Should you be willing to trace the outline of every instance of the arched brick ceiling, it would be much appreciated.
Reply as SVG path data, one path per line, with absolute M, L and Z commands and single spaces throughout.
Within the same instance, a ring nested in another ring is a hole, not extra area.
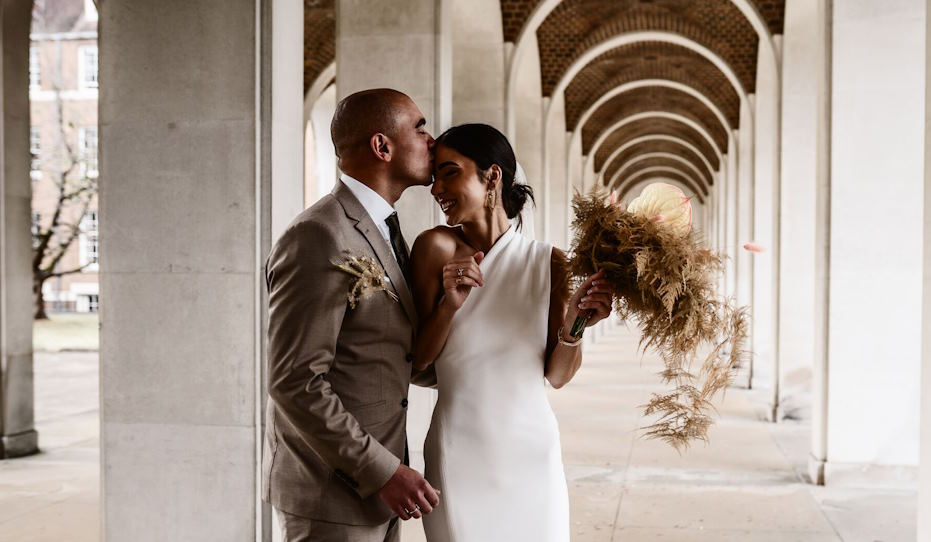
M 660 152 L 673 154 L 686 160 L 702 172 L 704 181 L 708 184 L 712 184 L 713 174 L 701 159 L 694 152 L 680 144 L 671 141 L 653 140 L 636 144 L 623 151 L 609 163 L 605 165 L 604 178 L 609 179 L 629 161 L 641 155 Z
M 784 26 L 785 0 L 752 0 L 751 4 L 754 3 L 769 27 L 771 35 L 779 35 L 783 34 Z
M 335 58 L 335 0 L 304 0 L 304 92 L 306 93 L 317 77 Z
M 543 95 L 550 96 L 558 82 L 573 62 L 589 49 L 613 36 L 633 31 L 654 30 L 672 32 L 688 38 L 714 51 L 730 65 L 748 93 L 754 92 L 755 86 L 758 36 L 749 22 L 731 0 L 564 0 L 547 17 L 537 30 L 541 66 Z
M 678 173 L 665 171 L 650 174 L 646 174 L 636 179 L 634 183 L 629 183 L 619 195 L 621 201 L 628 203 L 640 194 L 630 192 L 630 188 L 634 186 L 641 181 L 660 178 L 671 179 L 679 182 L 682 187 L 687 187 L 686 194 L 688 196 L 695 195 L 700 203 L 705 203 L 705 197 L 709 195 L 704 192 L 704 188 L 696 184 L 699 182 L 683 173 Z M 629 177 L 625 174 L 624 179 L 619 179 L 617 186 L 611 187 L 612 190 L 620 190 L 620 184 Z
M 516 42 L 521 30 L 535 7 L 542 0 L 501 0 L 500 4 L 502 15 L 504 38 L 506 42 Z
M 722 72 L 708 60 L 696 52 L 678 45 L 662 42 L 640 42 L 616 48 L 599 56 L 576 75 L 565 91 L 566 105 L 566 125 L 568 130 L 573 130 L 582 114 L 602 96 L 622 84 L 645 79 L 664 79 L 684 84 L 697 90 L 709 98 L 724 113 L 732 127 L 737 128 L 739 124 L 740 98 Z
M 636 121 L 615 130 L 607 137 L 594 155 L 594 172 L 600 172 L 603 167 L 605 161 L 614 151 L 628 142 L 639 137 L 657 134 L 674 136 L 683 139 L 699 149 L 712 166 L 715 171 L 720 171 L 720 162 L 714 150 L 705 138 L 692 128 L 681 123 L 669 119 L 659 118 L 650 118 Z
M 521 30 L 535 7 L 539 4 L 542 0 L 501 0 L 500 4 L 504 26 L 504 40 L 510 42 L 516 42 Z M 751 0 L 751 4 L 755 4 L 769 27 L 770 32 L 774 35 L 783 34 L 785 0 Z
M 728 132 L 709 108 L 695 97 L 678 90 L 662 87 L 643 87 L 626 92 L 612 98 L 603 104 L 595 111 L 582 128 L 582 152 L 586 156 L 597 138 L 614 123 L 633 114 L 651 111 L 664 111 L 678 114 L 690 119 L 703 127 L 714 139 L 718 147 L 724 152 L 728 145 Z
M 673 159 L 664 157 L 652 157 L 637 162 L 624 171 L 622 175 L 615 182 L 620 183 L 645 169 L 653 167 L 662 166 L 676 169 L 696 181 L 701 183 L 701 179 L 685 165 Z M 606 184 L 613 178 L 606 175 L 603 179 Z

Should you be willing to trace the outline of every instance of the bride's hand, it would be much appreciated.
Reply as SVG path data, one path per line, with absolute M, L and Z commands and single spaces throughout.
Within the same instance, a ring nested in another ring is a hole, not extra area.
M 615 291 L 613 286 L 604 278 L 604 271 L 602 270 L 591 276 L 580 285 L 570 300 L 566 318 L 567 325 L 571 326 L 578 315 L 591 311 L 591 315 L 585 327 L 589 327 L 605 318 L 610 314 Z
M 443 266 L 443 284 L 445 301 L 454 309 L 458 310 L 466 300 L 472 288 L 483 286 L 483 278 L 479 265 L 484 257 L 484 253 L 480 251 L 475 253 L 472 257 L 453 260 Z

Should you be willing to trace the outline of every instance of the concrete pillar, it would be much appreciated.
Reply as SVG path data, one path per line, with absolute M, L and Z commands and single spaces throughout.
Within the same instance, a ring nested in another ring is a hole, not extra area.
M 566 228 L 569 212 L 569 202 L 567 196 L 567 134 L 565 124 L 565 105 L 564 98 L 561 94 L 549 100 L 544 100 L 544 111 L 548 111 L 548 116 L 543 119 L 547 123 L 544 133 L 544 159 L 545 191 L 544 204 L 546 205 L 544 239 L 556 246 L 565 249 L 569 246 Z
M 32 297 L 31 186 L 29 174 L 29 133 L 28 56 L 32 1 L 18 0 L 0 3 L 0 38 L 2 42 L 2 66 L 0 70 L 2 81 L 2 119 L 0 123 L 0 145 L 2 149 L 2 168 L 0 172 L 0 459 L 31 454 L 38 450 L 38 437 L 34 428 L 32 327 L 33 301 Z
M 727 256 L 725 267 L 725 291 L 727 296 L 731 297 L 736 295 L 737 283 L 737 277 L 736 266 L 738 241 L 737 236 L 738 226 L 737 222 L 738 188 L 740 181 L 741 173 L 745 173 L 741 167 L 737 149 L 729 149 L 724 167 L 727 168 L 728 181 L 726 185 L 725 210 L 726 227 L 725 232 L 725 252 Z
M 271 15 L 285 0 L 268 2 L 208 0 L 193 2 L 172 0 L 149 3 L 102 2 L 100 8 L 100 100 L 99 104 L 101 176 L 101 419 L 103 536 L 105 540 L 255 540 L 269 537 L 268 508 L 259 504 L 257 490 L 263 396 L 264 262 L 271 238 L 271 135 L 275 133 L 268 85 L 273 60 Z M 294 163 L 274 164 L 280 170 L 293 171 Z M 283 159 L 295 161 L 299 172 L 301 153 Z M 299 100 L 293 117 L 302 117 Z
M 383 0 L 375 10 L 368 0 L 338 0 L 337 5 L 336 60 L 337 70 L 337 100 L 365 88 L 386 87 L 394 88 L 409 95 L 424 114 L 428 128 L 434 136 L 450 126 L 452 115 L 452 49 L 450 17 L 450 4 L 445 0 Z M 442 214 L 430 195 L 428 187 L 415 187 L 407 190 L 396 206 L 405 238 L 411 244 L 420 232 L 443 222 Z M 411 385 L 407 427 L 412 466 L 423 469 L 423 444 L 435 401 L 435 391 Z
M 770 388 L 772 394 L 770 400 L 770 418 L 775 419 L 773 412 L 777 406 L 778 380 L 775 376 L 778 369 L 778 357 L 776 341 L 777 287 L 778 276 L 773 267 L 777 259 L 777 233 L 774 226 L 778 223 L 778 148 L 779 96 L 776 69 L 772 57 L 761 47 L 758 56 L 756 92 L 753 102 L 754 148 L 754 240 L 765 248 L 764 252 L 753 254 L 753 309 L 752 346 L 754 353 L 754 379 L 759 380 L 761 385 Z
M 823 27 L 819 27 L 818 3 L 807 0 L 789 0 L 786 4 L 783 48 L 782 165 L 782 178 L 780 190 L 782 217 L 780 224 L 779 352 L 780 352 L 778 418 L 806 419 L 810 418 L 812 369 L 814 351 L 815 241 L 818 116 L 817 112 L 818 94 L 821 85 L 818 74 L 819 57 L 824 55 Z
M 515 126 L 512 142 L 518 161 L 524 170 L 528 184 L 534 189 L 535 207 L 533 212 L 535 236 L 542 236 L 543 229 L 544 205 L 543 169 L 542 122 L 543 112 L 539 55 L 535 33 L 527 37 L 531 42 L 522 57 L 517 59 L 519 72 L 516 80 L 515 103 L 508 105 L 514 110 Z
M 808 471 L 811 482 L 820 485 L 824 485 L 824 468 L 828 455 L 828 439 L 827 435 L 829 406 L 830 301 L 831 213 L 831 179 L 832 111 L 833 93 L 832 88 L 833 0 L 817 0 L 814 16 L 818 39 L 812 52 L 815 63 L 816 93 L 815 151 L 814 250 L 813 341 L 812 394 L 811 449 L 808 464 Z
M 567 244 L 564 248 L 568 248 L 574 234 L 571 225 L 575 216 L 572 207 L 572 199 L 576 193 L 583 193 L 584 189 L 582 174 L 583 162 L 581 138 L 573 138 L 569 132 L 566 135 L 567 155 L 566 182 L 566 220 L 565 224 Z
M 272 208 L 272 223 L 271 240 L 276 241 L 297 214 L 304 210 L 303 107 L 303 70 L 294 68 L 303 64 L 304 3 L 298 0 L 273 0 L 271 14 L 273 31 L 270 35 L 272 56 L 270 79 L 271 107 L 271 162 L 276 165 L 272 170 L 271 200 Z M 301 111 L 303 115 L 295 116 L 294 111 Z
M 830 212 L 828 375 L 824 392 L 827 400 L 825 481 L 841 483 L 861 477 L 867 464 L 872 481 L 886 473 L 897 479 L 911 476 L 918 461 L 921 333 L 922 254 L 922 215 L 924 172 L 924 148 L 925 18 L 926 6 L 924 0 L 897 0 L 885 3 L 880 14 L 871 1 L 848 0 L 833 4 Z
M 921 388 L 922 392 L 920 408 L 920 464 L 917 521 L 917 540 L 931 540 L 931 77 L 931 42 L 928 38 L 931 34 L 931 19 L 926 15 L 925 36 L 926 40 L 925 59 L 925 121 L 924 144 L 925 167 L 924 190 L 923 237 L 922 319 Z
M 715 242 L 718 253 L 726 257 L 726 233 L 727 225 L 726 214 L 727 202 L 726 198 L 727 190 L 727 185 L 730 180 L 727 169 L 727 154 L 721 157 L 721 163 L 719 173 L 719 181 L 716 185 L 715 191 L 716 209 L 715 213 L 716 219 Z M 723 273 L 718 275 L 718 292 L 723 295 L 726 291 L 725 284 L 725 276 Z
M 362 89 L 381 87 L 395 88 L 409 95 L 425 115 L 428 129 L 435 136 L 450 126 L 452 119 L 452 27 L 449 23 L 451 4 L 446 0 L 387 0 L 379 2 L 378 9 L 373 9 L 367 0 L 339 0 L 337 4 L 336 59 L 337 100 Z M 442 216 L 427 187 L 415 187 L 406 191 L 397 206 L 404 235 L 411 244 L 420 232 L 441 222 Z
M 452 47 L 453 76 L 452 97 L 452 125 L 474 122 L 489 124 L 504 132 L 505 64 L 503 34 L 499 0 L 452 1 Z
M 330 133 L 330 123 L 334 114 L 336 102 L 336 90 L 335 85 L 331 85 L 322 92 L 312 105 L 305 131 L 305 181 L 304 204 L 307 208 L 325 195 L 330 193 L 338 177 L 338 171 L 335 152 Z

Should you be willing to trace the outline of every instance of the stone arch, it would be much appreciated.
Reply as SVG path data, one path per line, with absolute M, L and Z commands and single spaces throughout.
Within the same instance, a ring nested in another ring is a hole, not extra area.
M 668 149 L 677 148 L 682 153 L 689 152 L 701 162 L 709 172 L 713 175 L 717 168 L 713 166 L 703 152 L 690 142 L 682 138 L 671 135 L 656 133 L 635 137 L 626 141 L 618 146 L 604 161 L 604 165 L 599 174 L 599 181 L 603 177 L 608 169 L 618 157 L 621 161 L 625 159 L 622 155 L 627 150 L 640 145 L 658 143 L 671 145 L 671 147 L 659 147 Z
M 619 169 L 612 177 L 606 177 L 605 186 L 616 186 L 620 180 L 628 177 L 644 169 L 654 166 L 667 166 L 676 168 L 694 180 L 703 195 L 708 195 L 710 183 L 702 177 L 701 173 L 693 168 L 691 163 L 675 154 L 667 153 L 649 153 L 636 157 L 625 164 L 623 169 Z
M 527 50 L 538 45 L 536 38 L 537 31 L 540 25 L 555 8 L 560 4 L 561 0 L 539 0 L 530 3 L 519 0 L 501 0 L 505 41 L 515 43 L 508 58 L 506 88 L 506 122 L 508 135 L 512 137 L 515 120 L 513 115 L 520 62 Z M 731 0 L 756 31 L 760 40 L 775 62 L 779 56 L 776 51 L 772 35 L 782 33 L 785 4 L 784 0 L 759 4 L 764 0 Z
M 727 153 L 730 131 L 727 124 L 721 124 L 721 120 L 701 101 L 689 94 L 673 88 L 648 86 L 633 89 L 607 100 L 591 115 L 581 129 L 582 153 L 587 155 L 591 150 L 593 141 L 614 121 L 644 111 L 664 111 L 685 117 L 702 126 L 713 138 L 717 147 Z
M 710 61 L 723 73 L 740 97 L 742 103 L 749 104 L 749 94 L 745 86 L 734 70 L 723 57 L 707 47 L 682 35 L 670 32 L 644 31 L 637 31 L 614 35 L 598 43 L 579 55 L 573 63 L 569 65 L 553 89 L 551 95 L 556 95 L 562 93 L 577 74 L 590 62 L 602 54 L 615 48 L 628 44 L 644 41 L 666 42 L 682 46 L 695 51 Z M 549 117 L 552 112 L 549 108 L 545 116 Z
M 617 197 L 618 201 L 627 201 L 628 196 L 631 195 L 638 186 L 644 186 L 649 183 L 654 182 L 664 182 L 675 185 L 688 195 L 689 191 L 701 205 L 705 205 L 709 202 L 703 198 L 700 192 L 697 192 L 694 184 L 687 181 L 680 176 L 667 174 L 658 171 L 656 175 L 645 175 L 633 182 L 623 187 L 623 191 L 617 190 Z
M 662 119 L 674 121 L 676 123 L 686 126 L 701 136 L 713 150 L 717 159 L 720 163 L 724 152 L 720 147 L 716 145 L 714 138 L 700 125 L 688 118 L 677 114 L 663 111 L 650 111 L 634 114 L 620 120 L 611 126 L 604 130 L 598 138 L 593 144 L 586 158 L 586 169 L 588 164 L 598 152 L 600 147 L 612 134 L 617 132 L 620 128 L 641 120 L 652 119 Z
M 653 145 L 647 148 L 634 148 L 627 151 L 626 156 L 620 157 L 611 166 L 603 169 L 602 179 L 613 179 L 617 175 L 621 175 L 632 165 L 652 157 L 665 157 L 680 163 L 693 172 L 699 180 L 703 181 L 703 186 L 707 188 L 713 184 L 713 172 L 704 168 L 700 161 L 696 160 L 694 156 L 677 145 L 668 143 L 664 145 Z
M 320 77 L 335 61 L 336 26 L 335 0 L 309 0 L 304 2 L 304 90 L 306 94 Z
M 615 186 L 607 186 L 609 190 L 617 190 L 620 198 L 629 191 L 629 188 L 638 181 L 649 175 L 656 176 L 659 174 L 673 178 L 678 180 L 692 190 L 693 194 L 700 202 L 704 203 L 706 194 L 702 193 L 700 185 L 697 181 L 676 167 L 659 165 L 647 167 L 637 172 L 622 180 Z
M 707 59 L 691 49 L 665 42 L 650 42 L 642 41 L 615 48 L 595 58 L 581 70 L 565 89 L 567 126 L 576 126 L 584 124 L 584 112 L 591 109 L 595 102 L 622 86 L 641 81 L 663 81 L 663 85 L 686 89 L 704 98 L 728 120 L 723 122 L 733 128 L 739 127 L 740 97 L 718 68 Z
M 729 118 L 705 95 L 693 88 L 673 81 L 663 80 L 641 80 L 627 83 L 612 89 L 600 97 L 584 112 L 580 116 L 572 131 L 572 140 L 582 137 L 582 128 L 593 115 L 598 108 L 613 98 L 624 93 L 637 88 L 658 87 L 674 89 L 695 98 L 711 111 L 724 128 L 730 133 L 734 127 Z

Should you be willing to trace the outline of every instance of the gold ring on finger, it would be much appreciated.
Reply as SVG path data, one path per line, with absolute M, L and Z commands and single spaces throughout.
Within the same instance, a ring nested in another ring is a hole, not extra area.
M 458 268 L 457 271 L 457 275 L 458 277 L 462 277 L 463 275 L 463 270 L 462 268 Z

